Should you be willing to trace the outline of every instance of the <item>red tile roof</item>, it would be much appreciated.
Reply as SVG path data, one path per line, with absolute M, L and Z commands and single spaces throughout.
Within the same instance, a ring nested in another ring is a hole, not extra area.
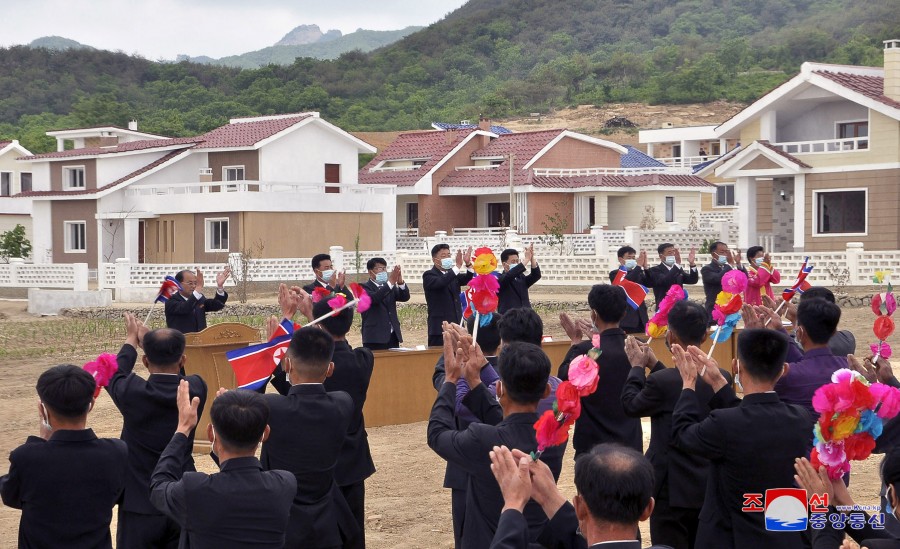
M 777 147 L 772 145 L 769 141 L 765 140 L 758 140 L 757 142 L 762 146 L 772 151 L 788 160 L 802 168 L 811 168 L 811 166 L 807 164 L 790 154 L 785 152 L 781 149 Z
M 608 187 L 635 188 L 655 186 L 707 188 L 716 186 L 704 179 L 693 175 L 655 174 L 629 175 L 556 176 L 532 176 L 533 170 L 516 170 L 514 177 L 514 185 L 532 185 L 539 188 L 551 188 L 570 189 L 588 187 Z M 473 188 L 496 187 L 509 187 L 509 173 L 502 170 L 454 172 L 441 183 L 439 187 L 466 187 Z
M 177 146 L 183 146 L 183 148 L 189 148 L 202 141 L 202 137 L 188 137 L 186 138 L 174 138 L 154 140 L 142 140 L 124 143 L 118 145 L 113 147 L 96 147 L 76 149 L 56 152 L 44 153 L 20 157 L 21 160 L 37 160 L 100 155 L 153 149 L 158 148 Z
M 257 120 L 251 118 L 246 121 L 238 121 L 219 127 L 198 137 L 202 142 L 197 149 L 252 147 L 261 141 L 289 128 L 298 123 L 314 115 L 307 113 L 301 113 L 294 116 Z
M 10 140 L 0 140 L 0 148 L 6 147 L 8 145 L 12 143 L 12 141 Z
M 552 129 L 539 131 L 504 134 L 493 140 L 484 148 L 474 153 L 471 158 L 499 157 L 515 154 L 515 165 L 525 165 L 539 152 L 554 139 L 565 130 L 561 129 Z
M 186 149 L 180 149 L 168 153 L 157 160 L 142 167 L 108 184 L 96 189 L 72 191 L 33 191 L 18 193 L 14 197 L 32 197 L 55 196 L 81 196 L 92 195 L 119 185 L 169 161 L 186 152 Z
M 401 186 L 412 186 L 418 181 L 467 137 L 473 130 L 459 130 L 455 131 L 427 131 L 401 134 L 393 143 L 361 169 L 359 173 L 359 184 L 391 184 Z M 384 171 L 373 172 L 369 170 L 384 161 L 411 159 L 427 160 L 422 166 L 412 170 Z
M 889 98 L 884 95 L 884 78 L 880 76 L 875 76 L 820 70 L 813 72 L 837 83 L 844 87 L 861 94 L 869 98 L 895 108 L 900 109 L 900 101 Z

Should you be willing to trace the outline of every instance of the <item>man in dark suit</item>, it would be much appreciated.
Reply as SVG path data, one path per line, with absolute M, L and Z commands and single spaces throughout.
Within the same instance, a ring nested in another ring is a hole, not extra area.
M 628 375 L 621 397 L 625 413 L 632 417 L 651 417 L 651 436 L 646 455 L 653 465 L 655 473 L 654 497 L 656 504 L 649 523 L 652 543 L 670 546 L 675 549 L 688 549 L 695 546 L 696 534 L 709 471 L 709 461 L 701 456 L 690 454 L 671 446 L 672 414 L 682 390 L 682 380 L 677 368 L 667 368 L 657 360 L 648 346 L 631 337 L 626 343 L 626 351 L 633 367 Z M 708 315 L 703 306 L 695 302 L 683 300 L 673 306 L 668 316 L 668 329 L 665 336 L 667 346 L 679 345 L 686 349 L 689 345 L 700 346 L 706 339 L 708 331 Z M 711 406 L 734 405 L 736 398 L 730 388 L 730 373 L 716 368 L 709 368 L 707 378 L 716 380 L 714 385 L 698 379 L 696 390 L 701 421 L 707 416 Z M 645 376 L 645 368 L 651 368 L 651 375 Z
M 207 385 L 199 375 L 183 376 L 179 374 L 184 364 L 185 336 L 176 330 L 166 328 L 147 332 L 145 326 L 133 316 L 126 313 L 126 340 L 117 357 L 118 368 L 106 388 L 123 417 L 121 439 L 128 444 L 128 474 L 123 501 L 119 505 L 117 528 L 117 546 L 133 548 L 177 548 L 180 532 L 178 523 L 162 514 L 150 502 L 150 478 L 178 423 L 176 396 L 180 380 L 185 379 L 189 384 L 191 395 L 198 398 L 201 414 L 207 395 Z M 179 473 L 195 470 L 192 456 L 193 436 L 191 432 L 180 460 L 184 467 Z M 133 373 L 137 355 L 137 348 L 141 344 L 144 350 L 143 363 L 150 374 L 146 380 Z
M 311 265 L 315 278 L 311 283 L 303 287 L 303 290 L 310 294 L 314 292 L 316 288 L 323 288 L 332 293 L 342 293 L 349 296 L 350 292 L 345 286 L 345 273 L 336 271 L 333 267 L 333 263 L 330 255 L 324 253 L 313 256 L 311 261 Z
M 39 409 L 41 425 L 38 436 L 29 436 L 26 443 L 11 451 L 9 473 L 0 478 L 0 495 L 4 505 L 23 510 L 19 525 L 18 547 L 41 548 L 60 547 L 81 549 L 113 548 L 109 527 L 113 508 L 120 498 L 126 483 L 128 457 L 126 443 L 117 439 L 98 439 L 92 430 L 86 427 L 87 416 L 94 404 L 95 380 L 87 371 L 71 365 L 59 365 L 46 370 L 38 379 L 36 388 L 40 400 Z
M 365 548 L 365 480 L 376 472 L 367 437 L 363 410 L 374 365 L 374 358 L 371 350 L 364 347 L 353 349 L 345 338 L 353 323 L 353 309 L 346 309 L 335 315 L 324 320 L 318 325 L 334 339 L 333 365 L 333 374 L 324 380 L 324 389 L 331 394 L 340 391 L 346 392 L 353 399 L 353 410 L 348 430 L 334 472 L 335 479 L 355 518 L 359 529 L 358 535 L 344 542 L 344 549 Z M 313 317 L 317 318 L 326 315 L 330 308 L 326 301 L 320 301 L 313 306 Z
M 387 263 L 383 258 L 377 257 L 369 260 L 367 266 L 370 278 L 362 286 L 371 299 L 371 305 L 368 310 L 362 313 L 362 338 L 363 346 L 371 350 L 383 350 L 399 347 L 402 337 L 401 327 L 397 313 L 396 302 L 408 302 L 410 298 L 410 292 L 404 280 L 400 266 L 396 265 L 389 273 L 387 269 Z
M 592 394 L 581 399 L 582 413 L 575 423 L 573 442 L 576 458 L 581 454 L 587 452 L 596 444 L 606 442 L 616 442 L 642 452 L 643 442 L 640 420 L 626 416 L 622 405 L 621 393 L 631 366 L 625 351 L 625 332 L 619 328 L 619 322 L 624 317 L 627 306 L 625 293 L 622 287 L 604 284 L 593 286 L 588 296 L 588 303 L 591 309 L 591 319 L 598 334 L 602 353 L 597 361 L 601 372 L 597 390 Z M 558 377 L 564 381 L 568 379 L 569 363 L 578 356 L 586 354 L 592 347 L 593 343 L 589 340 L 572 345 L 559 369 Z
M 645 270 L 647 266 L 647 257 L 645 252 L 641 251 L 640 258 L 636 257 L 636 250 L 629 246 L 623 246 L 617 252 L 617 256 L 620 266 L 625 266 L 628 271 L 624 279 L 648 287 L 648 280 Z M 628 305 L 624 319 L 620 323 L 620 328 L 627 333 L 636 333 L 643 334 L 649 320 L 647 306 L 643 301 L 636 310 Z M 612 284 L 620 269 L 610 271 L 609 277 Z
M 646 285 L 653 288 L 655 302 L 657 309 L 668 291 L 673 285 L 696 284 L 700 278 L 695 263 L 695 251 L 692 247 L 688 255 L 689 271 L 685 272 L 682 265 L 680 252 L 672 243 L 664 243 L 658 246 L 658 252 L 660 260 L 660 264 L 646 270 L 647 283 Z
M 196 274 L 188 269 L 176 273 L 175 278 L 181 286 L 181 290 L 172 295 L 165 303 L 166 326 L 184 333 L 199 332 L 207 327 L 206 313 L 218 311 L 224 308 L 228 295 L 224 290 L 224 284 L 231 272 L 230 267 L 226 266 L 224 270 L 216 275 L 217 290 L 214 299 L 207 299 L 201 292 L 204 286 L 203 276 L 201 270 L 197 269 Z
M 856 350 L 856 340 L 854 334 L 849 330 L 837 330 L 831 337 L 828 342 L 828 347 L 834 356 L 839 357 L 844 357 L 855 354 Z M 800 296 L 799 300 L 801 303 L 809 299 L 823 299 L 831 303 L 837 303 L 833 293 L 830 289 L 819 286 L 815 286 L 808 289 Z M 780 312 L 795 325 L 797 324 L 797 310 L 798 306 L 788 301 L 784 306 Z M 779 298 L 778 303 L 772 304 L 774 309 L 778 309 L 782 300 Z M 794 342 L 799 348 L 799 345 L 795 337 Z
M 716 241 L 709 246 L 712 259 L 711 263 L 702 268 L 701 272 L 706 300 L 705 304 L 707 311 L 711 314 L 713 310 L 717 296 L 722 290 L 722 278 L 728 272 L 734 269 L 740 270 L 746 274 L 746 269 L 742 266 L 740 251 L 730 252 L 726 243 Z M 711 317 L 710 326 L 716 323 Z
M 517 449 L 511 451 L 505 446 L 495 447 L 491 452 L 492 469 L 503 494 L 505 503 L 497 531 L 490 546 L 491 549 L 526 549 L 529 545 L 527 524 L 522 513 L 530 498 L 539 503 L 549 520 L 538 541 L 545 547 L 561 549 L 584 549 L 588 547 L 622 549 L 640 549 L 642 543 L 634 538 L 639 524 L 654 512 L 654 500 L 652 496 L 654 471 L 647 459 L 635 450 L 616 444 L 599 444 L 577 459 L 575 466 L 575 485 L 577 493 L 570 504 L 558 490 L 552 473 L 541 460 L 535 461 Z M 666 549 L 666 546 L 654 545 L 650 548 Z
M 446 376 L 431 413 L 428 428 L 428 445 L 441 457 L 463 468 L 468 474 L 464 526 L 462 533 L 461 549 L 487 548 L 496 530 L 503 502 L 499 487 L 491 472 L 489 452 L 496 445 L 507 444 L 527 452 L 536 450 L 537 444 L 533 425 L 538 419 L 536 411 L 539 401 L 549 393 L 550 362 L 546 355 L 538 346 L 526 343 L 512 343 L 505 346 L 498 360 L 499 376 L 497 393 L 505 418 L 495 426 L 474 422 L 464 431 L 458 431 L 454 417 L 457 382 L 464 374 L 463 370 L 474 370 L 474 375 L 467 376 L 475 383 L 482 365 L 475 347 L 470 341 L 461 340 L 459 349 L 452 349 L 451 335 L 446 333 L 444 349 Z M 530 539 L 534 540 L 547 520 L 537 503 L 529 503 L 524 512 L 530 531 Z M 562 447 L 549 447 L 540 458 L 546 462 L 557 478 L 561 467 Z
M 782 403 L 772 389 L 778 379 L 790 371 L 785 361 L 790 343 L 786 334 L 772 330 L 749 329 L 742 332 L 737 339 L 737 371 L 745 396 L 738 406 L 711 411 L 706 419 L 700 420 L 700 405 L 696 391 L 696 380 L 702 368 L 715 368 L 715 362 L 695 346 L 685 350 L 677 345 L 672 347 L 676 365 L 681 373 L 683 389 L 673 413 L 673 442 L 679 449 L 709 458 L 711 465 L 696 541 L 696 547 L 793 549 L 801 546 L 801 534 L 797 532 L 767 533 L 763 512 L 743 512 L 744 494 L 764 494 L 767 489 L 785 488 L 793 486 L 794 460 L 805 454 L 809 436 L 810 415 L 801 407 Z
M 207 429 L 221 471 L 211 475 L 185 470 L 185 456 L 190 456 L 192 434 L 198 421 L 199 397 L 191 398 L 188 380 L 181 380 L 177 392 L 178 419 L 176 431 L 161 456 L 152 476 L 150 498 L 154 506 L 181 526 L 180 547 L 284 548 L 286 530 L 297 485 L 293 475 L 285 470 L 264 471 L 254 452 L 269 434 L 268 419 L 269 411 L 262 396 L 252 391 L 220 391 L 210 410 L 211 422 Z
M 462 316 L 462 308 L 459 295 L 461 286 L 467 285 L 474 276 L 472 271 L 471 246 L 466 252 L 464 257 L 462 250 L 457 251 L 455 259 L 451 257 L 449 245 L 445 244 L 436 244 L 431 251 L 434 267 L 423 274 L 423 286 L 428 314 L 427 326 L 428 330 L 428 346 L 443 346 L 443 322 L 459 324 Z M 462 271 L 464 263 L 467 270 Z
M 502 252 L 500 258 L 504 269 L 498 278 L 500 288 L 498 296 L 499 300 L 498 310 L 501 314 L 513 308 L 530 308 L 529 288 L 541 278 L 541 273 L 535 257 L 532 243 L 525 251 L 525 262 L 520 262 L 518 251 L 514 249 L 507 249 Z M 524 275 L 526 262 L 529 266 L 530 271 L 528 275 Z
M 287 395 L 265 394 L 270 410 L 271 435 L 262 447 L 261 462 L 265 470 L 282 469 L 289 470 L 295 475 L 298 488 L 291 511 L 285 546 L 315 549 L 336 548 L 357 535 L 356 520 L 335 480 L 335 472 L 353 415 L 354 405 L 351 396 L 342 391 L 327 393 L 323 383 L 335 370 L 331 361 L 335 345 L 332 337 L 326 332 L 315 327 L 296 329 L 282 361 L 282 365 L 292 386 Z

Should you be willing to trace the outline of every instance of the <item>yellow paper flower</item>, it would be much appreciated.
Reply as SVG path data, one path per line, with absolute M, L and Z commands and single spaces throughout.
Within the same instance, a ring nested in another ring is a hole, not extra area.
M 667 330 L 667 326 L 663 325 L 661 326 L 651 322 L 647 324 L 646 328 L 646 332 L 648 336 L 654 339 L 660 338 L 664 336 Z
M 832 425 L 832 439 L 835 441 L 842 440 L 850 436 L 855 430 L 859 422 L 860 417 L 850 414 L 845 414 L 837 418 Z
M 476 257 L 473 266 L 476 273 L 480 275 L 486 275 L 496 270 L 497 264 L 497 258 L 492 254 L 483 254 Z
M 722 291 L 717 296 L 716 300 L 716 304 L 723 306 L 727 305 L 735 295 L 730 293 Z

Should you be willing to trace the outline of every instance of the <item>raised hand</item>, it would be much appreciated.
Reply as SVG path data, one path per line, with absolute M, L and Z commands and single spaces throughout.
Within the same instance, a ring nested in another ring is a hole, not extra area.
M 773 311 L 778 309 L 778 304 L 770 297 L 766 294 L 761 294 L 761 300 L 762 304 L 766 307 L 773 310 Z M 783 314 L 783 309 L 778 313 Z
M 573 344 L 582 341 L 584 335 L 580 323 L 570 317 L 567 313 L 564 312 L 559 314 L 560 325 Z
M 522 457 L 517 461 L 506 446 L 494 446 L 493 450 L 489 453 L 491 461 L 491 470 L 497 481 L 504 499 L 504 505 L 503 510 L 512 509 L 523 511 L 526 505 L 532 496 L 532 480 L 530 466 L 532 460 L 528 457 Z
M 468 268 L 472 266 L 472 261 L 473 247 L 470 245 L 467 249 L 465 253 L 464 260 L 466 267 Z
M 292 299 L 296 301 L 297 305 L 297 310 L 311 322 L 313 319 L 313 303 L 310 295 L 305 290 L 295 285 L 291 290 Z
M 177 432 L 189 436 L 198 422 L 198 410 L 200 401 L 199 397 L 190 398 L 189 388 L 189 384 L 186 380 L 182 379 L 179 384 L 176 401 L 178 410 L 178 423 Z
M 681 265 L 682 263 L 681 255 L 680 254 L 680 250 L 677 248 L 675 248 L 674 251 L 677 265 Z
M 195 291 L 201 291 L 204 286 L 203 274 L 202 273 L 200 269 L 198 269 L 200 268 L 196 269 L 196 280 Z
M 741 313 L 744 324 L 744 329 L 757 329 L 763 327 L 763 321 L 754 310 L 753 305 L 744 304 L 741 309 Z
M 463 254 L 461 249 L 458 249 L 455 258 L 455 263 L 457 267 L 457 268 L 461 268 L 463 264 Z
M 131 344 L 135 349 L 138 348 L 140 339 L 139 336 L 139 324 L 141 324 L 135 316 L 127 312 L 124 315 L 126 338 L 126 343 Z
M 828 477 L 825 466 L 820 467 L 818 472 L 805 457 L 795 459 L 794 467 L 796 472 L 794 478 L 798 486 L 806 490 L 808 499 L 816 495 L 828 494 L 828 503 L 834 505 L 834 492 L 832 483 Z M 842 479 L 838 479 L 839 482 L 843 483 Z
M 231 274 L 231 266 L 226 266 L 223 271 L 219 272 L 216 276 L 217 289 L 223 289 L 225 283 Z
M 649 263 L 648 262 L 648 258 L 647 253 L 645 250 L 641 250 L 638 260 L 638 265 L 645 269 L 648 268 Z
M 680 345 L 676 344 L 672 346 L 673 357 L 675 364 L 682 378 L 684 388 L 694 390 L 696 385 L 696 380 L 698 373 L 698 368 L 691 355 L 684 350 Z
M 456 352 L 456 348 L 453 343 L 452 330 L 445 327 L 443 333 L 444 346 L 443 351 L 445 370 L 445 382 L 456 384 L 462 375 L 462 365 L 458 360 Z
M 345 285 L 345 279 L 346 273 L 342 270 L 340 273 L 336 272 L 332 277 L 331 281 L 329 281 L 329 285 L 333 288 L 343 288 Z
M 695 265 L 696 255 L 696 248 L 692 246 L 690 249 L 688 257 L 688 261 L 690 266 L 694 266 Z
M 289 319 L 293 318 L 297 311 L 298 302 L 294 298 L 286 284 L 282 283 L 279 284 L 278 299 L 278 303 L 282 312 L 282 318 Z
M 397 265 L 396 267 L 395 265 L 395 271 L 396 269 L 398 275 L 397 278 L 397 283 L 398 285 L 402 285 L 406 282 L 404 280 L 401 266 Z
M 727 379 L 723 376 L 716 360 L 707 357 L 705 352 L 695 346 L 689 346 L 687 350 L 694 361 L 700 368 L 698 375 L 717 392 L 727 384 Z
M 770 265 L 771 265 L 771 258 L 769 253 L 767 251 L 764 255 L 763 260 L 765 264 Z
M 875 368 L 878 380 L 882 383 L 887 384 L 894 376 L 890 362 L 886 359 L 880 356 L 875 364 Z
M 276 316 L 272 315 L 266 319 L 265 325 L 266 335 L 265 337 L 266 341 L 270 341 L 274 336 L 280 324 L 279 320 Z
M 533 242 L 529 247 L 525 248 L 524 258 L 524 262 L 529 264 L 530 265 L 531 265 L 533 258 Z
M 781 327 L 781 317 L 770 308 L 762 306 L 753 306 L 754 311 L 761 320 L 763 327 L 768 327 L 771 329 L 777 329 Z
M 487 362 L 480 347 L 477 343 L 471 342 L 467 351 L 467 358 L 465 366 L 465 376 L 468 386 L 472 389 L 482 382 L 480 376 L 482 368 L 487 364 Z
M 870 356 L 868 357 L 861 362 L 857 357 L 851 354 L 847 355 L 848 368 L 861 374 L 869 383 L 873 383 L 877 381 L 877 374 L 874 365 L 872 365 Z
M 392 286 L 397 285 L 400 275 L 400 271 L 399 266 L 394 266 L 390 272 L 388 276 L 388 281 Z
M 523 458 L 530 461 L 529 467 L 531 475 L 532 491 L 531 496 L 542 508 L 546 516 L 552 518 L 555 514 L 567 501 L 564 496 L 560 493 L 553 475 L 547 464 L 540 460 L 532 461 L 530 455 L 517 449 L 511 449 L 512 456 L 519 464 Z

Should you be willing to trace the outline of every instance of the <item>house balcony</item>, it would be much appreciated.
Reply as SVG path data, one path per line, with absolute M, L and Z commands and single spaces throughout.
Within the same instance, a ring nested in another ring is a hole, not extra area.
M 659 174 L 690 175 L 691 171 L 690 167 L 651 167 L 635 168 L 601 167 L 596 167 L 592 168 L 533 168 L 533 176 L 564 177 L 602 175 L 636 175 Z
M 773 143 L 774 146 L 789 154 L 819 154 L 851 152 L 869 149 L 869 136 L 862 137 L 824 140 Z
M 369 171 L 371 173 L 383 173 L 396 172 L 413 171 L 421 167 L 421 165 L 412 165 L 410 166 L 399 166 L 377 167 L 370 168 Z
M 669 157 L 655 158 L 670 167 L 685 168 L 690 168 L 708 161 L 716 159 L 720 155 L 705 155 L 701 156 L 675 157 Z

